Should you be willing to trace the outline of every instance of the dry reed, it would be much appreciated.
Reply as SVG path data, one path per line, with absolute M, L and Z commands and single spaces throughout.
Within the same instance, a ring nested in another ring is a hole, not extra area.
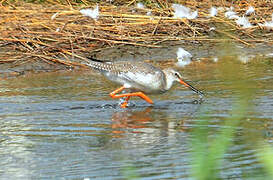
M 271 30 L 266 30 L 258 24 L 271 19 L 273 7 L 271 1 L 251 1 L 253 4 L 232 4 L 227 1 L 208 1 L 204 0 L 194 1 L 177 1 L 199 12 L 198 18 L 190 20 L 186 19 L 173 18 L 173 10 L 170 3 L 162 0 L 154 1 L 154 4 L 146 5 L 146 9 L 139 9 L 135 7 L 136 1 L 125 2 L 119 1 L 123 6 L 116 6 L 112 4 L 103 3 L 99 4 L 99 8 L 100 14 L 98 20 L 83 16 L 78 10 L 85 8 L 92 7 L 96 4 L 89 4 L 85 1 L 81 4 L 76 4 L 68 0 L 66 5 L 49 1 L 41 4 L 25 3 L 23 2 L 9 3 L 9 1 L 2 0 L 0 6 L 0 51 L 0 63 L 11 63 L 16 66 L 29 61 L 42 61 L 51 64 L 61 64 L 72 67 L 84 67 L 81 62 L 86 60 L 86 56 L 109 47 L 120 45 L 143 46 L 141 47 L 157 48 L 161 47 L 161 43 L 167 41 L 209 41 L 213 42 L 234 41 L 249 46 L 255 46 L 255 42 L 259 42 L 273 44 L 273 36 Z M 249 20 L 254 26 L 248 29 L 244 29 L 237 25 L 233 20 L 229 20 L 224 17 L 224 11 L 218 13 L 217 17 L 208 18 L 208 11 L 211 6 L 222 7 L 227 7 L 234 6 L 236 11 L 243 14 L 249 5 L 255 6 L 255 15 L 250 15 Z M 220 35 L 217 37 L 211 36 L 212 27 L 216 27 L 215 32 Z M 149 11 L 153 15 L 146 15 Z M 158 6 L 154 6 L 157 2 Z

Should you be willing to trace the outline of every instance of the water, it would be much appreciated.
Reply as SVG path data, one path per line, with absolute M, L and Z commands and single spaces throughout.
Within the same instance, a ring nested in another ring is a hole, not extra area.
M 225 127 L 225 123 L 238 99 L 238 87 L 231 82 L 239 80 L 248 89 L 256 90 L 251 103 L 251 108 L 247 109 L 247 117 L 241 120 L 237 128 L 235 136 L 232 140 L 232 145 L 225 154 L 220 176 L 224 178 L 242 178 L 248 175 L 255 175 L 262 178 L 265 173 L 255 154 L 257 148 L 255 142 L 261 139 L 272 145 L 273 91 L 272 60 L 263 59 L 254 61 L 248 64 L 242 65 L 239 61 L 232 64 L 234 70 L 223 68 L 229 59 L 220 58 L 216 64 L 213 60 L 204 63 L 200 63 L 187 67 L 183 71 L 186 78 L 194 81 L 190 83 L 207 93 L 203 102 L 198 104 L 198 96 L 186 88 L 177 85 L 167 94 L 150 96 L 155 102 L 154 107 L 136 98 L 132 101 L 131 107 L 125 110 L 118 107 L 118 100 L 113 100 L 107 95 L 118 86 L 111 84 L 105 83 L 105 79 L 99 75 L 83 71 L 30 74 L 16 78 L 1 80 L 0 85 L 0 179 L 99 179 L 125 179 L 135 176 L 144 179 L 191 179 L 192 158 L 192 142 L 195 128 L 200 128 L 200 116 L 208 117 L 209 121 L 201 127 L 207 130 L 209 139 L 216 137 L 221 129 Z M 240 70 L 239 77 L 234 79 L 233 71 L 238 73 L 236 70 Z

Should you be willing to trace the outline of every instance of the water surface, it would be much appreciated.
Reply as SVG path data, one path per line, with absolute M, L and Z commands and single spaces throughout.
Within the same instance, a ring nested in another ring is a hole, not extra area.
M 262 167 L 255 154 L 257 148 L 255 144 L 256 139 L 261 139 L 272 145 L 273 113 L 273 89 L 272 60 L 264 59 L 258 59 L 246 64 L 236 60 L 231 64 L 227 62 L 233 59 L 224 57 L 215 62 L 211 60 L 193 64 L 181 70 L 186 79 L 192 80 L 191 84 L 204 91 L 206 95 L 202 103 L 198 103 L 198 96 L 191 91 L 179 85 L 174 86 L 171 91 L 161 95 L 150 96 L 156 103 L 152 106 L 141 100 L 134 98 L 129 109 L 121 109 L 118 105 L 119 100 L 113 100 L 107 95 L 119 86 L 107 82 L 102 76 L 87 71 L 61 72 L 34 74 L 30 74 L 14 78 L 0 80 L 0 179 L 85 179 L 128 179 L 132 174 L 143 179 L 191 179 L 192 158 L 192 143 L 194 129 L 200 126 L 201 116 L 206 117 L 210 120 L 202 127 L 208 130 L 209 139 L 217 136 L 220 129 L 225 126 L 225 121 L 230 117 L 234 102 L 239 102 L 240 90 L 240 82 L 249 89 L 255 91 L 251 98 L 246 118 L 241 119 L 231 146 L 225 154 L 225 158 L 221 170 L 221 178 L 241 178 L 251 174 L 262 178 L 264 174 Z

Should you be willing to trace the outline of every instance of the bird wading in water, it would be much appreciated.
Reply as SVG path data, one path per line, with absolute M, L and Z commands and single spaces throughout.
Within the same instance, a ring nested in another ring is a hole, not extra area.
M 123 86 L 115 90 L 109 94 L 113 98 L 125 98 L 121 105 L 122 108 L 126 108 L 128 104 L 129 99 L 133 96 L 137 96 L 143 99 L 148 103 L 153 104 L 153 101 L 145 94 L 158 94 L 163 93 L 169 90 L 172 86 L 174 82 L 178 82 L 183 85 L 189 88 L 203 97 L 203 93 L 188 83 L 183 80 L 180 73 L 171 68 L 161 69 L 150 64 L 144 62 L 136 61 L 124 61 L 106 62 L 96 59 L 90 58 L 90 61 L 86 65 L 100 72 L 111 81 L 115 82 Z M 124 90 L 127 90 L 127 93 L 120 93 Z

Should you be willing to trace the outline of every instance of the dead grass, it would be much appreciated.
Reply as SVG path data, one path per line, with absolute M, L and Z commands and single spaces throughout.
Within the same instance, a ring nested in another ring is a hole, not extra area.
M 273 11 L 272 1 L 251 1 L 251 3 L 232 4 L 228 1 L 209 1 L 205 0 L 193 1 L 173 1 L 187 6 L 194 10 L 198 9 L 199 14 L 197 19 L 190 20 L 173 18 L 173 11 L 171 7 L 171 3 L 161 0 L 145 1 L 146 9 L 136 9 L 136 0 L 128 1 L 115 1 L 119 6 L 107 3 L 99 3 L 100 16 L 98 20 L 83 16 L 78 11 L 83 8 L 94 7 L 95 3 L 91 4 L 83 0 L 81 4 L 70 0 L 62 1 L 54 1 L 48 0 L 43 3 L 37 3 L 13 2 L 5 0 L 0 1 L 0 47 L 6 50 L 0 53 L 0 63 L 12 63 L 16 66 L 19 66 L 27 61 L 43 61 L 49 64 L 62 64 L 74 67 L 84 67 L 81 62 L 86 60 L 86 56 L 103 49 L 120 45 L 142 46 L 152 48 L 159 48 L 161 43 L 167 41 L 203 41 L 214 42 L 235 41 L 243 44 L 247 46 L 255 46 L 255 42 L 273 44 L 273 39 L 272 30 L 265 30 L 257 24 L 262 23 L 266 20 L 271 20 L 271 15 Z M 250 22 L 254 25 L 252 28 L 244 29 L 235 24 L 234 20 L 229 20 L 224 17 L 224 11 L 218 13 L 218 17 L 208 18 L 209 9 L 212 5 L 218 7 L 235 7 L 235 11 L 243 14 L 249 5 L 254 6 L 256 14 L 249 17 Z M 212 36 L 211 27 L 217 27 L 214 33 L 218 36 Z M 146 15 L 150 11 L 152 16 Z

